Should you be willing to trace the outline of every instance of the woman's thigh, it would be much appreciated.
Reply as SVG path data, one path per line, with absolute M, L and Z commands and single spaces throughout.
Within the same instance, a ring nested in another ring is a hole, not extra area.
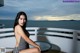
M 19 51 L 19 53 L 38 53 L 39 49 L 37 48 L 29 48 L 31 49 L 27 49 Z

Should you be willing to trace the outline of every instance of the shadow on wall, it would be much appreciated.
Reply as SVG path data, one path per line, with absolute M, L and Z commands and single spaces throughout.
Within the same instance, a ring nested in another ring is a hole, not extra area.
M 52 53 L 50 52 L 54 53 L 52 52 L 56 53 L 60 53 L 61 50 L 60 47 L 54 44 L 53 43 L 52 45 L 44 34 L 47 30 L 46 28 L 40 28 L 38 34 L 37 39 L 38 41 L 47 42 L 51 44 L 51 45 L 51 47 L 49 51 L 47 51 L 47 53 Z M 42 37 L 42 35 L 43 35 L 43 36 Z M 45 53 L 46 53 L 46 52 L 45 52 Z

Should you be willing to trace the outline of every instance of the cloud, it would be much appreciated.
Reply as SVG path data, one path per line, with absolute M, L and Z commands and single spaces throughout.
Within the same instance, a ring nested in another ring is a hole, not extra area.
M 53 16 L 36 16 L 34 17 L 36 21 L 37 20 L 52 20 L 50 21 L 57 20 L 55 21 L 60 20 L 75 20 L 73 19 L 78 20 L 80 20 L 79 17 L 80 19 L 80 14 L 71 14 L 73 15 L 63 16 L 58 16 L 60 17 L 56 16 L 55 17 Z
M 66 16 L 74 14 L 80 14 L 80 3 L 75 3 L 77 2 L 73 3 L 65 3 L 61 0 L 5 0 L 4 7 L 1 7 L 0 10 L 0 16 L 3 17 L 9 17 L 14 18 L 16 16 L 17 12 L 22 11 L 26 12 L 29 18 L 27 18 L 31 20 L 32 18 L 34 20 L 35 15 L 36 16 L 41 16 L 39 17 L 44 16 L 50 16 L 55 17 Z M 65 18 L 68 19 L 70 18 Z M 74 19 L 76 19 L 75 17 Z

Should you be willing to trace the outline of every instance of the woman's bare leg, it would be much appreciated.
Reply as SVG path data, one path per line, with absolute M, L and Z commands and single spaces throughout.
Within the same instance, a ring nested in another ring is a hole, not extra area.
M 38 48 L 31 48 L 29 49 L 22 50 L 18 53 L 41 53 Z

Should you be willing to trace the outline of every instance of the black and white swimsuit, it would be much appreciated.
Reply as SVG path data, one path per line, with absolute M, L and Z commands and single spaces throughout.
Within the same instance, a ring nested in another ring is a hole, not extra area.
M 19 51 L 26 49 L 30 48 L 29 47 L 29 45 L 21 36 L 19 46 L 14 48 L 13 51 L 13 53 L 19 53 Z M 29 34 L 28 31 L 24 31 L 25 33 L 25 35 L 26 33 L 29 38 Z

